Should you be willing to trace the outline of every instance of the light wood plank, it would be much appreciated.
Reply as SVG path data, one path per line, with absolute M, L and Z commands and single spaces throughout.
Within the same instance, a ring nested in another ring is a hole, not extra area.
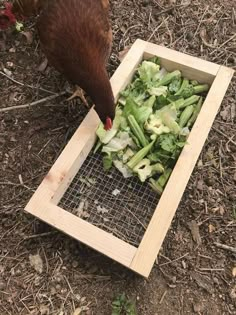
M 80 241 L 90 247 L 118 262 L 127 267 L 129 267 L 137 249 L 114 236 L 110 233 L 108 233 L 89 223 L 66 211 L 57 206 L 50 203 L 45 203 L 42 208 L 38 202 L 41 200 L 34 199 L 30 206 L 27 206 L 26 209 L 31 214 L 48 223 L 55 228 L 59 230 Z
M 34 199 L 37 199 L 41 204 L 43 209 L 45 203 L 52 201 L 57 202 L 64 193 L 76 172 L 75 168 L 80 166 L 86 158 L 92 147 L 95 141 L 94 131 L 97 127 L 99 123 L 98 116 L 92 108 L 84 120 L 76 131 L 59 157 L 54 164 L 30 200 L 28 204 L 27 209 L 33 207 Z
M 130 49 L 112 77 L 110 81 L 112 86 L 113 92 L 116 99 L 117 100 L 120 92 L 129 84 L 138 66 L 142 60 L 143 58 L 144 50 L 146 46 L 146 42 L 143 41 L 138 39 L 135 42 Z
M 171 176 L 159 202 L 157 207 L 142 241 L 138 249 L 130 268 L 146 277 L 148 277 L 155 260 L 162 244 L 183 194 L 187 184 L 198 158 L 213 123 L 218 110 L 220 106 L 233 74 L 233 70 L 223 67 L 221 67 L 204 103 L 201 111 L 188 139 L 189 144 L 185 146 Z
M 192 80 L 197 80 L 202 83 L 212 84 L 213 81 L 216 75 L 219 70 L 220 66 L 214 63 L 209 62 L 196 57 L 191 56 L 177 51 L 172 50 L 168 48 L 150 43 L 147 43 L 145 49 L 144 58 L 147 58 L 156 55 L 160 57 L 162 66 L 164 66 L 168 71 L 172 71 L 178 69 L 182 71 L 184 77 L 188 78 Z

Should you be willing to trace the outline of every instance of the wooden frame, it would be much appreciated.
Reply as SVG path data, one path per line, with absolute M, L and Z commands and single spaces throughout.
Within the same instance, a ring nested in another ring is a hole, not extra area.
M 57 205 L 92 148 L 96 139 L 95 131 L 99 123 L 99 118 L 92 108 L 75 133 L 26 206 L 25 210 L 35 216 L 74 238 L 111 258 L 143 276 L 148 277 L 171 222 L 173 218 L 200 153 L 228 87 L 234 72 L 231 69 L 156 45 L 138 39 L 132 47 L 111 79 L 112 87 L 116 100 L 120 91 L 130 82 L 135 71 L 141 60 L 154 55 L 160 56 L 162 65 L 169 70 L 181 70 L 184 76 L 190 79 L 211 84 L 210 90 L 188 139 L 189 144 L 184 147 L 166 187 L 157 206 L 150 223 L 138 248 L 131 245 L 64 210 Z M 178 185 L 175 184 L 178 179 Z

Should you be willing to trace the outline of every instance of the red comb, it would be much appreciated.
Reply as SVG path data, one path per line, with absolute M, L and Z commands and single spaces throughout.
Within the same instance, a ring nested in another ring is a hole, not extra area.
M 106 131 L 111 129 L 112 127 L 112 122 L 111 118 L 107 117 L 106 119 L 106 123 L 104 127 L 104 128 Z
M 16 18 L 15 16 L 12 12 L 12 4 L 8 2 L 5 2 L 4 4 L 5 8 L 4 10 L 0 10 L 0 15 L 4 16 L 9 19 L 9 22 L 12 23 L 16 23 Z M 3 29 L 4 27 L 4 25 L 0 25 L 2 26 Z M 7 24 L 6 27 L 4 28 L 7 28 Z

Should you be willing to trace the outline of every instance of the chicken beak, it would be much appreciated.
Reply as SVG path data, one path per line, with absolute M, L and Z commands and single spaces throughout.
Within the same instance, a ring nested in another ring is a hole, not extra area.
M 106 124 L 104 125 L 104 129 L 107 131 L 111 129 L 112 127 L 112 122 L 111 118 L 107 117 L 106 120 Z

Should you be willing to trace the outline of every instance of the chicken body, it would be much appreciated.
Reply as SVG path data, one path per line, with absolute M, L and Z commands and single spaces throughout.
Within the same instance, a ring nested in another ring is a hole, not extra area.
M 28 16 L 34 13 L 40 12 L 37 22 L 37 27 L 42 48 L 49 62 L 71 82 L 81 87 L 91 98 L 95 105 L 95 109 L 103 123 L 106 124 L 108 117 L 112 121 L 115 115 L 115 106 L 113 94 L 106 68 L 106 64 L 110 55 L 112 42 L 112 34 L 108 14 L 109 0 L 16 0 L 12 10 L 14 14 Z

